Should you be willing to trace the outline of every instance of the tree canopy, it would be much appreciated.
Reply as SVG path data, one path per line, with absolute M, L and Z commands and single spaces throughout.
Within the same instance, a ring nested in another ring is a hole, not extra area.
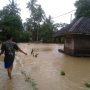
M 14 0 L 11 1 L 13 2 L 10 2 L 10 4 L 4 7 L 0 12 L 0 25 L 3 31 L 4 30 L 22 30 L 23 29 L 22 24 L 21 18 L 19 14 L 20 9 L 16 7 L 18 6 L 17 5 L 14 1 Z
M 3 39 L 6 35 L 7 34 L 12 34 L 16 41 L 25 41 L 30 37 L 30 33 L 29 35 L 28 33 L 23 31 L 23 26 L 22 21 L 20 15 L 20 10 L 17 6 L 17 4 L 14 0 L 10 1 L 12 0 L 8 0 L 11 2 L 9 4 L 2 8 L 4 9 L 0 10 L 0 28 L 2 31 L 2 35 L 1 33 L 0 39 L 2 39 L 3 41 Z
M 33 40 L 38 40 L 38 32 L 40 28 L 40 23 L 44 20 L 45 16 L 45 14 L 41 6 L 42 5 L 36 4 L 37 0 L 30 0 L 27 5 L 28 10 L 29 8 L 30 14 L 31 12 L 30 18 L 27 19 L 27 22 L 28 30 L 31 30 L 32 32 L 32 36 Z
M 75 5 L 77 9 L 75 14 L 77 19 L 78 18 L 79 18 L 83 16 L 88 17 L 90 17 L 90 0 L 80 0 L 76 1 Z
M 10 3 L 4 7 L 2 8 L 4 9 L 0 10 L 0 29 L 2 29 L 2 37 L 6 35 L 7 33 L 11 33 L 15 38 L 18 41 L 27 41 L 31 39 L 32 37 L 32 41 L 38 41 L 43 40 L 45 42 L 51 42 L 52 40 L 52 36 L 53 32 L 58 30 L 59 27 L 62 27 L 66 25 L 65 23 L 54 23 L 54 22 L 51 17 L 52 16 L 46 17 L 45 13 L 40 4 L 37 3 L 37 0 L 29 0 L 28 4 L 27 2 L 27 7 L 30 13 L 30 16 L 25 23 L 22 24 L 22 21 L 20 15 L 20 9 L 18 7 L 17 2 L 16 4 L 15 0 L 9 0 Z M 1 39 L 1 35 L 0 37 Z
M 51 18 L 51 16 L 50 16 L 47 18 L 46 19 L 42 25 L 41 24 L 41 28 L 39 36 L 40 39 L 44 41 L 42 42 L 48 42 L 52 41 L 52 36 L 54 29 L 54 24 Z

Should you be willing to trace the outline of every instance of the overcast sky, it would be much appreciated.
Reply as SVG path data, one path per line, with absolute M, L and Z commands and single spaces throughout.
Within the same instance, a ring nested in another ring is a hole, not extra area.
M 54 21 L 60 23 L 61 22 L 66 23 L 70 23 L 71 18 L 71 14 L 72 14 L 72 18 L 73 20 L 74 16 L 75 11 L 74 11 L 71 13 L 61 16 L 60 15 L 64 14 L 76 9 L 74 6 L 74 3 L 77 1 L 75 0 L 37 0 L 40 5 L 41 5 L 43 10 L 45 11 L 46 15 L 47 16 L 51 15 L 52 16 Z M 28 18 L 30 14 L 29 13 L 28 9 L 26 9 L 26 3 L 30 0 L 15 0 L 17 3 L 19 8 L 21 8 L 21 17 L 23 21 L 23 23 L 26 19 L 27 18 Z M 0 9 L 4 8 L 2 7 L 5 6 L 9 3 L 9 0 L 0 0 Z

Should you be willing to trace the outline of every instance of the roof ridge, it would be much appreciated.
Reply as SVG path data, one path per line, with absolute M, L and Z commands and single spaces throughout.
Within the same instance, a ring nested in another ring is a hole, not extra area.
M 77 20 L 69 30 L 70 33 L 73 29 L 74 30 L 75 27 L 81 22 L 84 17 L 82 17 L 78 20 Z

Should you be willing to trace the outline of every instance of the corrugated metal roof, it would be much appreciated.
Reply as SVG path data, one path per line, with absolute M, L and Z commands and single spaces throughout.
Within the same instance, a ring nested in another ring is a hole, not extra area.
M 54 34 L 54 37 L 63 36 L 67 34 L 74 34 L 72 33 L 76 34 L 80 34 L 78 33 L 83 34 L 83 33 L 86 34 L 90 34 L 90 18 L 86 17 L 82 17 L 78 19 L 74 19 L 71 23 L 71 24 L 68 25 L 60 30 Z
M 74 25 L 69 29 L 69 33 L 77 33 L 75 34 L 79 33 L 83 33 L 88 34 L 90 33 L 90 18 L 86 17 L 82 17 L 77 21 L 76 21 Z
M 53 37 L 63 36 L 68 33 L 69 30 L 72 26 L 77 20 L 78 19 L 74 19 L 71 23 L 72 24 L 69 24 L 65 27 L 61 28 L 60 30 L 55 33 L 54 33 Z

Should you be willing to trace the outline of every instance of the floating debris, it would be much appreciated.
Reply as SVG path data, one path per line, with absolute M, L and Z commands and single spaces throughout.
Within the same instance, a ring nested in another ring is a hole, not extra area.
M 39 54 L 40 53 L 35 53 L 37 54 L 33 53 L 33 57 L 37 57 Z
M 39 54 L 37 53 L 33 56 L 37 57 Z
M 64 50 L 60 49 L 58 49 L 59 52 L 64 53 L 65 53 Z
M 34 49 L 32 49 L 31 54 L 32 55 L 34 51 Z
M 65 75 L 65 72 L 63 71 L 62 70 L 60 74 L 63 76 Z

